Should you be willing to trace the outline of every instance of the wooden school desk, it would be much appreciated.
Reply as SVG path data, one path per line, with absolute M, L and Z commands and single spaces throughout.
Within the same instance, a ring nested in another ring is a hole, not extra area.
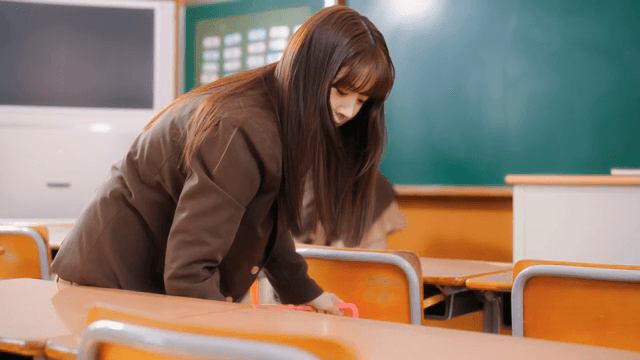
M 238 304 L 163 295 L 151 294 L 113 289 L 64 285 L 51 281 L 31 279 L 9 279 L 0 281 L 0 350 L 29 356 L 44 355 L 46 341 L 51 338 L 63 336 L 80 336 L 85 327 L 85 321 L 88 310 L 96 303 L 100 303 L 153 312 L 162 319 L 171 320 L 191 315 L 205 314 L 213 312 L 242 309 L 251 306 Z
M 500 333 L 500 317 L 499 302 L 492 289 L 488 288 L 473 289 L 483 291 L 481 292 L 472 291 L 467 286 L 467 281 L 478 277 L 504 273 L 511 271 L 513 267 L 513 263 L 458 259 L 448 259 L 421 257 L 421 268 L 425 290 L 426 303 L 432 298 L 437 301 L 441 299 L 444 301 L 433 307 L 427 308 L 425 315 L 427 319 L 445 320 L 479 310 L 483 310 L 483 332 Z
M 497 273 L 475 277 L 470 278 L 466 280 L 465 285 L 467 289 L 495 293 L 510 293 L 513 285 L 513 270 L 510 270 Z
M 466 280 L 465 285 L 468 289 L 489 291 L 496 292 L 511 292 L 512 287 L 513 283 L 513 270 L 503 272 L 486 275 L 470 278 Z
M 412 325 L 318 314 L 292 310 L 255 308 L 183 317 L 172 323 L 183 326 L 220 327 L 226 331 L 244 333 L 279 334 L 337 340 L 349 347 L 358 359 L 376 360 L 381 359 L 422 359 L 426 358 L 449 359 L 463 359 L 467 358 L 499 360 L 528 359 L 640 359 L 640 353 L 533 339 L 519 338 L 474 332 L 433 327 Z M 71 341 L 67 341 L 67 346 L 71 346 Z M 153 313 L 148 316 L 153 319 Z
M 473 332 L 385 322 L 317 314 L 291 310 L 252 308 L 237 304 L 160 295 L 144 294 L 119 290 L 74 286 L 63 286 L 58 290 L 54 282 L 31 279 L 0 280 L 0 343 L 5 351 L 9 343 L 11 351 L 25 342 L 33 345 L 28 355 L 42 354 L 42 342 L 46 341 L 46 356 L 73 358 L 78 348 L 90 304 L 102 303 L 161 321 L 194 326 L 210 326 L 214 324 L 224 324 L 224 329 L 246 332 L 270 332 L 338 339 L 350 346 L 359 358 L 377 360 L 395 358 L 416 359 L 432 356 L 442 359 L 474 358 L 479 359 L 540 359 L 551 358 L 576 359 L 640 359 L 640 353 L 603 348 L 523 338 L 516 338 Z
M 484 301 L 483 316 L 483 328 L 491 331 L 488 332 L 499 333 L 502 322 L 502 315 L 506 309 L 510 317 L 510 295 L 513 282 L 513 270 L 475 277 L 467 279 L 465 283 L 466 288 L 472 290 L 479 292 Z
M 58 223 L 46 224 L 49 231 L 49 245 L 52 250 L 55 251 L 59 250 L 61 244 L 65 237 L 71 229 L 73 225 L 73 222 L 62 222 Z
M 464 286 L 466 281 L 471 278 L 485 275 L 498 273 L 511 270 L 513 267 L 513 263 L 475 260 L 457 259 L 447 259 L 427 257 L 420 257 L 422 275 L 424 283 L 436 284 L 446 286 Z

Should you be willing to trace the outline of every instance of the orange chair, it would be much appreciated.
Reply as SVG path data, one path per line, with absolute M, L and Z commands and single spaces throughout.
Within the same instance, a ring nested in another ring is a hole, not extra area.
M 638 337 L 640 330 L 640 266 L 620 266 L 548 261 L 523 260 L 515 264 L 512 294 L 512 336 L 528 337 L 640 351 L 640 341 Z
M 180 324 L 153 317 L 147 314 L 133 313 L 113 306 L 95 305 L 89 312 L 87 321 L 89 325 L 83 336 L 78 354 L 78 359 L 83 359 L 85 355 L 102 359 L 177 359 L 192 355 L 197 358 L 252 359 L 355 359 L 354 352 L 344 344 L 334 339 L 319 338 L 270 332 L 261 333 L 230 330 L 222 324 L 209 326 Z
M 48 245 L 48 237 L 47 228 L 42 225 L 0 225 L 0 279 L 5 278 L 34 278 L 50 280 L 51 276 L 51 256 Z
M 414 253 L 406 251 L 384 251 L 356 249 L 343 249 L 321 246 L 305 246 L 297 247 L 297 252 L 304 257 L 308 265 L 308 273 L 324 290 L 334 293 L 345 302 L 355 304 L 358 310 L 360 318 L 372 319 L 421 325 L 423 318 L 422 293 L 422 284 L 419 258 Z
M 191 358 L 211 359 L 276 360 L 286 359 L 297 360 L 315 360 L 319 358 L 306 351 L 293 347 L 277 343 L 208 335 L 201 335 L 176 331 L 163 330 L 120 322 L 105 320 L 101 320 L 91 323 L 84 334 L 78 354 L 79 359 L 115 359 L 120 360 L 133 359 L 138 360 L 147 358 L 152 359 L 182 359 L 186 357 Z

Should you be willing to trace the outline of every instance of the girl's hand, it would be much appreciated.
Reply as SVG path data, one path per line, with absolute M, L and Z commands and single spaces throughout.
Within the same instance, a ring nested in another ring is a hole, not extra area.
M 324 313 L 336 315 L 344 315 L 336 306 L 337 305 L 345 302 L 332 293 L 324 292 L 319 296 L 306 304 L 316 309 L 315 310 L 320 313 Z

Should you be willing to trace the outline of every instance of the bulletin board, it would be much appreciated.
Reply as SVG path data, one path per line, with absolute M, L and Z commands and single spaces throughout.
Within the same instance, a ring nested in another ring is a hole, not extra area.
M 272 1 L 240 0 L 197 5 L 190 5 L 185 7 L 184 35 L 184 56 L 183 91 L 187 92 L 196 87 L 236 72 L 268 64 L 278 60 L 286 44 L 299 25 L 324 6 L 324 1 L 294 0 Z

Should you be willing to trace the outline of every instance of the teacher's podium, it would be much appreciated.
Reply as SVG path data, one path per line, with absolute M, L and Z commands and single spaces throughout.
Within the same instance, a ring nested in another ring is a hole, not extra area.
M 640 176 L 612 175 L 508 175 L 505 180 L 507 184 L 513 186 L 513 263 L 525 259 L 533 259 L 608 264 L 640 265 L 640 198 Z

